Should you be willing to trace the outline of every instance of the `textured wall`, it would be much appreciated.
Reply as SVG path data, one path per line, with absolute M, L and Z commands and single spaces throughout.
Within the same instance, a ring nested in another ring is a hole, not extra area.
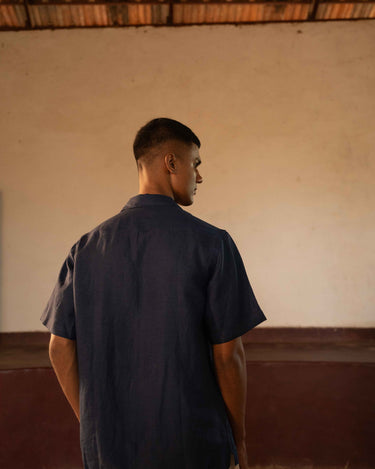
M 373 20 L 307 23 L 173 28 L 88 29 L 0 33 L 0 121 L 1 143 L 0 166 L 1 263 L 0 268 L 0 332 L 46 330 L 38 320 L 55 283 L 59 269 L 68 252 L 81 235 L 119 211 L 138 190 L 136 166 L 131 149 L 135 131 L 149 119 L 160 116 L 172 117 L 189 125 L 200 136 L 203 184 L 199 185 L 194 205 L 184 209 L 230 232 L 240 250 L 255 294 L 268 319 L 264 326 L 301 326 L 374 327 L 375 205 L 374 175 L 375 69 L 375 30 Z

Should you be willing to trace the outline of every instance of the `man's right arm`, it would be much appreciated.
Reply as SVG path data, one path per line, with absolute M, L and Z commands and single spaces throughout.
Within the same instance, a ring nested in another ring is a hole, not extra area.
M 219 344 L 213 344 L 213 357 L 217 379 L 227 410 L 228 416 L 232 429 L 240 461 L 240 468 L 247 468 L 246 439 L 245 419 L 246 409 L 247 382 L 246 359 L 241 337 L 238 337 L 231 341 Z

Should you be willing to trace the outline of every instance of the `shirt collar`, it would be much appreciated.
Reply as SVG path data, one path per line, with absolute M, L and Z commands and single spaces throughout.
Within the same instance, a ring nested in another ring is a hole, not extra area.
M 172 206 L 179 207 L 178 205 L 172 197 L 162 194 L 139 194 L 130 198 L 127 203 L 122 209 L 121 212 L 128 208 L 142 207 L 147 206 Z

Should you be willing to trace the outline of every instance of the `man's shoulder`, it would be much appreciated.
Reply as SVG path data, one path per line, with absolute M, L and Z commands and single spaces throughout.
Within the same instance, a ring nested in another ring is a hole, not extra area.
M 73 247 L 78 250 L 83 249 L 88 243 L 97 242 L 98 238 L 102 238 L 106 236 L 106 232 L 110 232 L 113 227 L 115 226 L 121 215 L 121 213 L 117 213 L 104 220 L 98 224 L 88 231 L 81 235 L 74 245 Z
M 210 233 L 213 235 L 222 235 L 225 230 L 202 219 L 182 209 L 183 215 L 185 217 L 186 227 L 192 229 L 201 230 L 205 232 Z
M 227 233 L 226 230 L 204 220 L 188 212 L 180 207 L 181 210 L 179 212 L 181 216 L 178 225 L 173 225 L 173 229 L 179 229 L 201 233 L 203 236 L 211 238 L 212 242 L 223 237 Z M 121 222 L 124 218 L 124 212 L 119 212 L 104 220 L 82 235 L 80 237 L 74 245 L 77 250 L 84 248 L 88 244 L 97 242 L 99 238 L 105 238 L 113 233 L 114 229 L 118 228 L 120 223 L 124 227 L 125 225 Z

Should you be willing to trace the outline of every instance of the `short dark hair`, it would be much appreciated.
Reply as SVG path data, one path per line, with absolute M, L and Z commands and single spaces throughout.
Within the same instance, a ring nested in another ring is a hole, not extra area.
M 191 129 L 178 121 L 168 118 L 155 118 L 143 126 L 137 133 L 133 145 L 133 150 L 135 158 L 137 162 L 148 150 L 156 146 L 169 140 L 176 140 L 188 144 L 196 144 L 200 148 L 201 142 Z

